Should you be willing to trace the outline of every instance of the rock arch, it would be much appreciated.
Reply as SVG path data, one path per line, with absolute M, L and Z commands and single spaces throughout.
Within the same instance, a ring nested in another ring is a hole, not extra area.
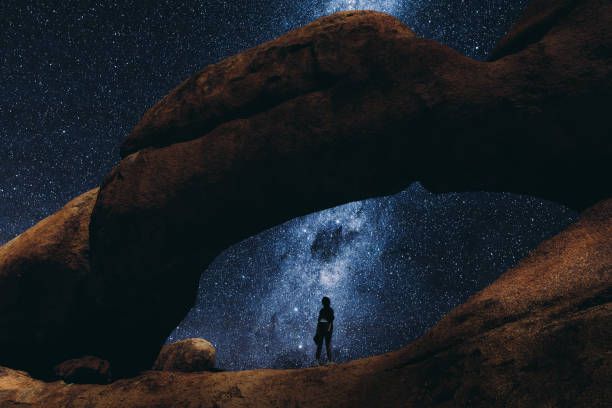
M 611 92 L 610 54 L 601 51 L 611 43 L 610 4 L 594 0 L 585 4 L 566 1 L 568 9 L 546 20 L 551 30 L 539 30 L 520 46 L 521 32 L 529 29 L 533 13 L 557 7 L 544 0 L 536 1 L 511 32 L 498 60 L 484 63 L 471 60 L 435 42 L 417 37 L 410 29 L 391 16 L 374 12 L 344 12 L 323 18 L 272 41 L 208 67 L 188 79 L 148 111 L 122 146 L 122 162 L 105 178 L 92 211 L 89 235 L 91 273 L 83 287 L 80 316 L 66 325 L 68 333 L 84 339 L 87 352 L 111 360 L 119 372 L 127 373 L 149 367 L 165 338 L 192 305 L 201 271 L 222 249 L 261 230 L 303 214 L 353 200 L 393 193 L 418 180 L 433 192 L 479 190 L 523 193 L 558 201 L 579 210 L 610 195 L 605 168 L 611 156 L 609 141 L 611 126 L 605 111 Z

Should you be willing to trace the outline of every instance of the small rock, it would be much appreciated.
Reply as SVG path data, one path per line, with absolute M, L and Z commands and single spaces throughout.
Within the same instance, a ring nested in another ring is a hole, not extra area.
M 212 344 L 205 340 L 200 338 L 192 338 L 183 340 L 164 346 L 161 351 L 153 366 L 154 370 L 193 372 L 209 370 L 214 367 L 216 350 Z
M 68 383 L 93 384 L 106 384 L 110 382 L 111 378 L 110 363 L 95 356 L 86 356 L 81 358 L 68 360 L 54 367 L 54 374 Z

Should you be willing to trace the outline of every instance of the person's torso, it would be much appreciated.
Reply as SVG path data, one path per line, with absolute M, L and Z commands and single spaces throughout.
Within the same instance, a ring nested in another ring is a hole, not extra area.
M 320 323 L 332 323 L 334 318 L 334 314 L 333 309 L 329 308 L 324 308 L 320 310 L 318 321 Z

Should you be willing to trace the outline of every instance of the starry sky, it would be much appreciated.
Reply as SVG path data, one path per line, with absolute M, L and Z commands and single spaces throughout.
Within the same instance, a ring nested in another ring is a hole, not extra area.
M 454 193 L 434 195 L 415 182 L 404 191 L 392 196 L 350 203 L 298 218 L 263 232 L 228 249 L 215 260 L 201 278 L 199 295 L 194 307 L 169 337 L 167 343 L 190 337 L 204 337 L 217 348 L 217 367 L 229 370 L 253 368 L 305 368 L 313 361 L 316 348 L 313 339 L 322 296 L 329 296 L 336 316 L 332 344 L 334 361 L 341 362 L 396 350 L 421 336 L 446 313 L 489 284 L 524 257 L 543 240 L 564 229 L 578 218 L 575 213 L 556 203 L 508 193 Z
M 421 36 L 437 40 L 470 57 L 483 60 L 526 6 L 529 0 L 346 0 L 136 1 L 51 1 L 1 0 L 0 9 L 0 244 L 7 242 L 78 195 L 98 185 L 119 159 L 119 146 L 146 110 L 187 77 L 205 66 L 273 38 L 324 15 L 347 9 L 372 9 L 394 14 Z M 259 367 L 299 367 L 314 353 L 312 337 L 321 295 L 329 295 L 338 318 L 334 341 L 339 361 L 375 354 L 405 345 L 434 324 L 448 310 L 491 281 L 537 245 L 544 238 L 555 234 L 578 216 L 557 204 L 517 195 L 482 193 L 431 195 L 417 183 L 396 196 L 358 202 L 299 218 L 250 238 L 223 253 L 203 275 L 198 303 L 169 339 L 200 335 L 217 345 L 219 366 L 228 369 Z

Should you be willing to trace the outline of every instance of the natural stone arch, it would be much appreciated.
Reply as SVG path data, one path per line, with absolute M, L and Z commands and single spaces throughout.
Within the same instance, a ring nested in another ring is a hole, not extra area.
M 78 313 L 51 334 L 44 325 L 34 328 L 39 337 L 28 345 L 42 344 L 54 333 L 62 333 L 47 354 L 49 361 L 84 352 L 112 360 L 115 374 L 149 368 L 167 334 L 185 314 L 194 300 L 200 271 L 225 247 L 261 230 L 302 214 L 354 200 L 393 193 L 418 180 L 433 192 L 476 190 L 503 191 L 529 194 L 562 202 L 578 210 L 609 195 L 605 166 L 609 161 L 608 139 L 611 129 L 605 110 L 610 93 L 610 56 L 601 50 L 610 45 L 609 3 L 593 0 L 585 4 L 565 1 L 563 13 L 554 12 L 559 5 L 537 0 L 495 55 L 504 58 L 488 63 L 475 62 L 435 42 L 419 38 L 393 17 L 375 12 L 349 12 L 330 16 L 207 68 L 183 83 L 147 113 L 122 148 L 123 159 L 102 184 L 91 218 L 89 244 L 78 234 L 63 230 L 54 240 L 78 249 L 79 258 L 92 261 L 75 270 L 88 276 L 79 280 Z M 12 306 L 0 305 L 2 329 L 10 333 L 12 361 L 18 362 L 31 351 L 18 345 L 22 339 L 17 329 L 25 323 L 11 320 Z M 21 272 L 10 249 L 0 278 L 10 280 Z M 89 220 L 90 204 L 69 219 L 81 226 Z M 64 301 L 57 295 L 51 294 L 49 304 Z M 533 12 L 553 17 L 533 20 Z M 84 201 L 93 205 L 94 191 Z M 534 20 L 539 30 L 529 31 Z M 520 42 L 526 29 L 528 41 Z
M 563 202 L 577 209 L 606 196 L 600 186 L 579 184 L 590 176 L 602 182 L 605 157 L 597 149 L 610 125 L 604 123 L 596 81 L 587 82 L 556 68 L 586 51 L 563 30 L 540 40 L 537 47 L 492 63 L 478 63 L 434 42 L 416 37 L 409 29 L 391 16 L 372 12 L 347 12 L 328 17 L 210 67 L 188 79 L 148 112 L 121 148 L 125 157 L 103 183 L 91 220 L 92 268 L 107 294 L 98 298 L 105 316 L 113 316 L 112 326 L 132 339 L 142 334 L 153 339 L 149 349 L 138 347 L 145 362 L 192 305 L 200 272 L 224 247 L 296 216 L 355 200 L 393 193 L 418 180 L 432 191 L 490 190 L 524 193 Z M 103 338 L 112 359 L 126 361 L 127 352 L 135 365 L 134 346 L 122 342 L 111 350 L 112 339 Z M 590 125 L 587 132 L 578 131 L 571 123 L 558 122 L 565 114 Z M 593 69 L 590 61 L 576 71 Z

